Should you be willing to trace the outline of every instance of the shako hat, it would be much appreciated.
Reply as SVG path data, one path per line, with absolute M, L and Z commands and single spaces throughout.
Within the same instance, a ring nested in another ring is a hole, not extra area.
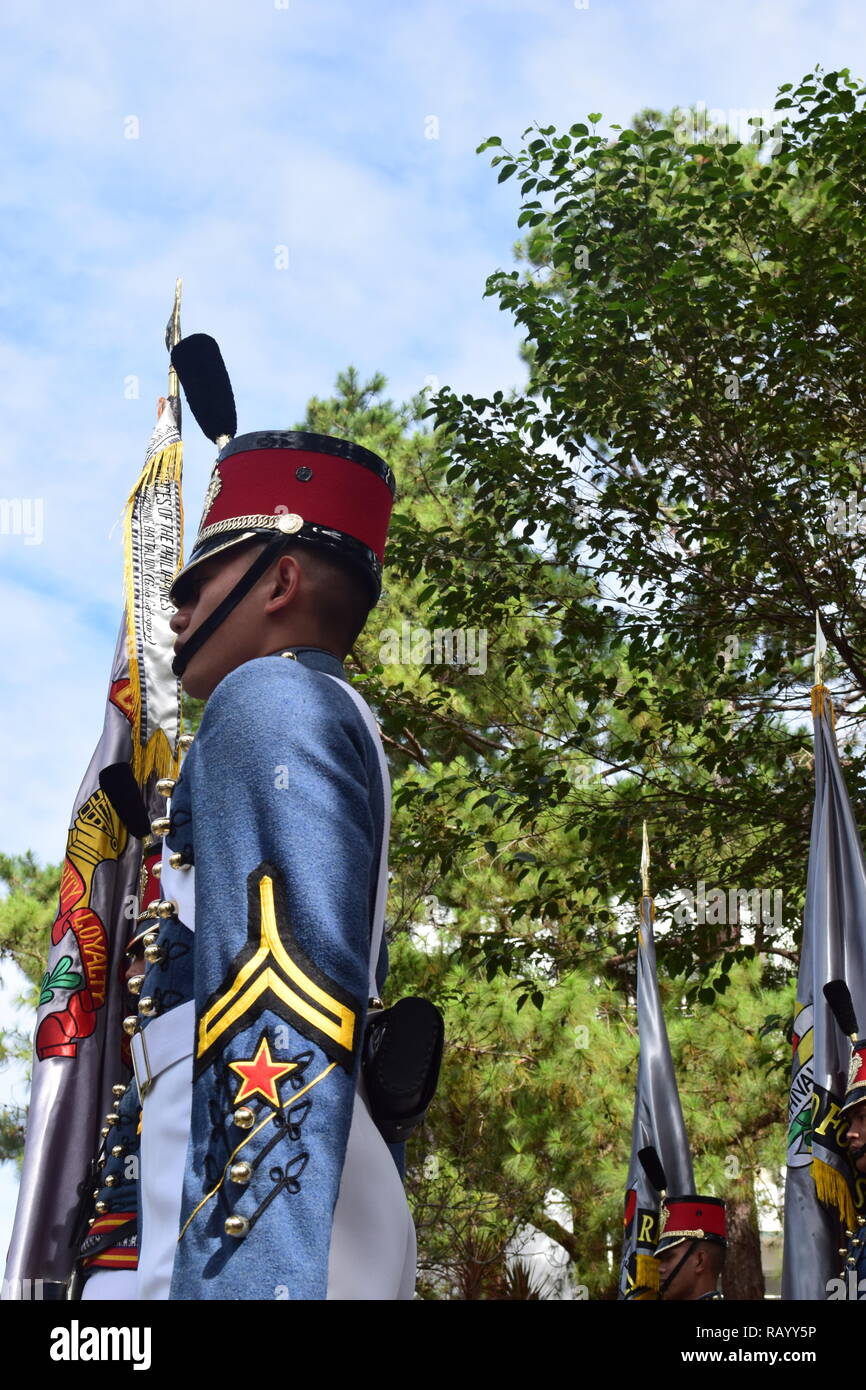
M 205 334 L 195 334 L 181 340 L 172 350 L 172 359 L 192 411 L 203 432 L 217 444 L 219 451 L 207 491 L 201 522 L 188 561 L 174 579 L 169 596 L 176 602 L 185 578 L 203 560 L 250 539 L 291 540 L 325 550 L 351 566 L 368 582 L 372 604 L 379 598 L 386 536 L 395 493 L 394 477 L 388 465 L 373 452 L 355 443 L 326 435 L 284 430 L 263 431 L 235 436 L 236 416 L 232 389 L 216 342 Z
M 721 1199 L 690 1194 L 667 1197 L 663 1200 L 660 1217 L 660 1233 L 655 1252 L 656 1256 L 684 1242 L 694 1240 L 708 1240 L 727 1247 L 726 1204 Z
M 852 1048 L 846 1089 L 843 1102 L 839 1112 L 841 1114 L 866 1100 L 866 1038 L 859 1037 L 858 1023 L 850 992 L 846 983 L 841 978 L 824 984 L 823 992 L 841 1030 L 849 1036 Z
M 842 1106 L 840 1110 L 841 1114 L 866 1100 L 866 1039 L 859 1039 L 852 1046 L 852 1054 L 850 1062 L 847 1088 Z
M 236 436 L 220 451 L 213 470 L 198 531 L 188 562 L 173 581 L 170 597 L 175 598 L 184 578 L 202 561 L 227 548 L 255 538 L 270 539 L 280 536 L 328 550 L 358 570 L 369 582 L 372 602 L 379 598 L 386 535 L 395 493 L 392 471 L 380 457 L 362 446 L 326 435 L 289 431 L 270 431 Z

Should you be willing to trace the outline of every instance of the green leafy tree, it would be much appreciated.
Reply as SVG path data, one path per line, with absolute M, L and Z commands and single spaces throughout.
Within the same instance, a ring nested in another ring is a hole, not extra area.
M 0 899 L 0 960 L 14 961 L 33 987 L 27 1000 L 35 1009 L 43 986 L 49 929 L 55 915 L 60 876 L 60 866 L 40 867 L 30 851 L 20 855 L 0 855 L 0 883 L 4 892 Z M 19 1106 L 0 1106 L 0 1161 L 20 1159 L 23 1151 L 25 1112 Z M 18 1029 L 0 1030 L 0 1069 L 5 1064 L 29 1059 L 29 1041 Z
M 736 141 L 682 141 L 647 117 L 611 138 L 599 132 L 597 114 L 561 133 L 545 126 L 513 154 L 489 139 L 500 180 L 519 178 L 531 268 L 492 274 L 487 287 L 525 335 L 532 376 L 526 391 L 480 399 L 440 392 L 431 417 L 448 442 L 442 487 L 460 488 L 455 524 L 422 553 L 443 621 L 507 629 L 516 593 L 525 619 L 539 623 L 540 646 L 519 656 L 532 707 L 545 713 L 548 691 L 564 692 L 562 724 L 541 719 L 537 737 L 509 738 L 482 776 L 505 791 L 547 873 L 524 875 L 508 921 L 557 919 L 562 963 L 612 949 L 611 919 L 595 909 L 588 891 L 600 880 L 605 901 L 633 894 L 637 826 L 646 817 L 653 837 L 657 889 L 671 896 L 700 882 L 783 891 L 783 931 L 759 919 L 749 942 L 731 932 L 733 958 L 758 953 L 791 964 L 802 904 L 812 785 L 806 717 L 816 609 L 828 635 L 843 757 L 856 810 L 864 810 L 864 755 L 859 705 L 864 688 L 863 538 L 856 506 L 866 420 L 864 409 L 864 89 L 845 72 L 814 75 L 780 92 L 773 137 L 759 152 Z M 666 967 L 725 985 L 717 930 L 693 918 L 673 924 L 663 957 Z M 582 845 L 583 854 L 549 858 L 551 806 Z M 504 930 L 485 941 L 488 960 L 513 952 Z

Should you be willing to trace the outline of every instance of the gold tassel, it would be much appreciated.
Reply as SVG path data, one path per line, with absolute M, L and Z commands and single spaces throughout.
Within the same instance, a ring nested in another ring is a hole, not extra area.
M 829 707 L 829 712 L 832 728 L 835 733 L 835 718 L 833 704 L 829 690 L 824 684 L 815 684 L 811 690 L 811 712 L 814 719 L 818 715 L 827 715 L 825 706 Z
M 811 1167 L 817 1197 L 823 1203 L 836 1209 L 846 1229 L 856 1228 L 857 1213 L 848 1183 L 838 1170 L 817 1157 L 813 1157 Z
M 641 947 L 645 944 L 642 930 L 643 922 L 643 897 L 638 902 L 638 915 L 639 919 L 638 934 L 638 942 Z M 644 897 L 649 897 L 650 901 L 650 922 L 654 925 L 656 916 L 654 899 L 647 894 Z
M 659 1298 L 660 1274 L 658 1262 L 653 1256 L 637 1253 L 636 1257 L 635 1278 L 635 1288 L 640 1291 L 634 1295 L 635 1301 L 657 1300 Z

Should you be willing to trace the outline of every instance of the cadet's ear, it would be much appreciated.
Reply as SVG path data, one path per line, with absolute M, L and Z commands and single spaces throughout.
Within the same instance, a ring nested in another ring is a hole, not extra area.
M 295 555 L 288 553 L 279 557 L 267 581 L 265 612 L 277 612 L 291 602 L 298 592 L 301 580 L 301 567 Z

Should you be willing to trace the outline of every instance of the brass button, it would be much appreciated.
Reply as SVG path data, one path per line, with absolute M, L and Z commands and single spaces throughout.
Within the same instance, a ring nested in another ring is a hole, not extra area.
M 164 798 L 169 798 L 172 794 L 176 785 L 176 779 L 166 777 L 158 780 L 155 789 L 158 795 Z
M 151 822 L 151 829 L 154 835 L 162 837 L 168 834 L 171 829 L 171 821 L 169 817 L 165 816 L 157 818 Z
M 148 964 L 153 965 L 160 963 L 163 959 L 164 954 L 161 948 L 158 944 L 152 944 L 145 947 L 144 956 Z
M 127 978 L 127 988 L 130 994 L 134 996 L 139 996 L 145 976 L 143 973 Z
M 95 1209 L 98 1215 L 104 1214 L 108 1211 L 108 1207 L 105 1201 L 100 1200 L 95 1203 Z
M 124 1150 L 122 1145 L 117 1144 L 117 1145 L 112 1146 L 111 1152 L 112 1156 L 117 1157 L 123 1156 Z
M 112 1094 L 116 1099 L 120 1099 L 125 1095 L 127 1088 L 124 1084 L 117 1083 L 119 1084 L 112 1086 Z
M 157 860 L 153 865 L 150 871 L 151 876 L 155 879 L 159 880 L 162 870 L 162 860 Z
M 109 1126 L 104 1126 L 100 1131 L 100 1138 L 106 1138 L 109 1132 Z
M 119 1113 L 115 1111 L 109 1111 L 105 1117 L 105 1123 L 109 1125 L 113 1125 L 118 1123 L 120 1119 Z
M 156 944 L 159 938 L 159 929 L 153 929 L 144 934 L 142 939 L 145 950 L 149 947 Z
M 231 1165 L 229 1172 L 230 1179 L 233 1183 L 240 1184 L 246 1184 L 250 1181 L 252 1174 L 252 1165 L 242 1160 Z
M 255 1122 L 255 1115 L 251 1108 L 245 1106 L 241 1106 L 233 1113 L 232 1120 L 237 1127 L 243 1129 L 251 1129 Z
M 192 866 L 185 861 L 184 856 L 182 851 L 175 851 L 170 854 L 168 862 L 171 868 L 178 870 L 186 870 Z
M 129 1036 L 135 1035 L 139 1028 L 139 1018 L 133 1014 L 124 1018 L 122 1023 L 123 1031 Z
M 145 996 L 140 998 L 138 1008 L 139 1014 L 144 1017 L 154 1017 L 157 1013 L 157 1006 L 153 997 L 149 996 Z
M 167 899 L 159 902 L 156 911 L 156 915 L 162 919 L 167 919 L 176 915 L 177 911 L 177 904 L 172 900 Z
M 242 1239 L 249 1232 L 249 1220 L 243 1216 L 231 1215 L 225 1220 L 224 1227 L 226 1234 L 238 1239 Z
M 105 1186 L 110 1188 L 117 1185 L 117 1178 L 115 1174 L 110 1174 L 105 1177 Z
M 185 733 L 178 738 L 178 747 L 181 752 L 187 752 L 194 741 L 195 735 L 189 733 Z

